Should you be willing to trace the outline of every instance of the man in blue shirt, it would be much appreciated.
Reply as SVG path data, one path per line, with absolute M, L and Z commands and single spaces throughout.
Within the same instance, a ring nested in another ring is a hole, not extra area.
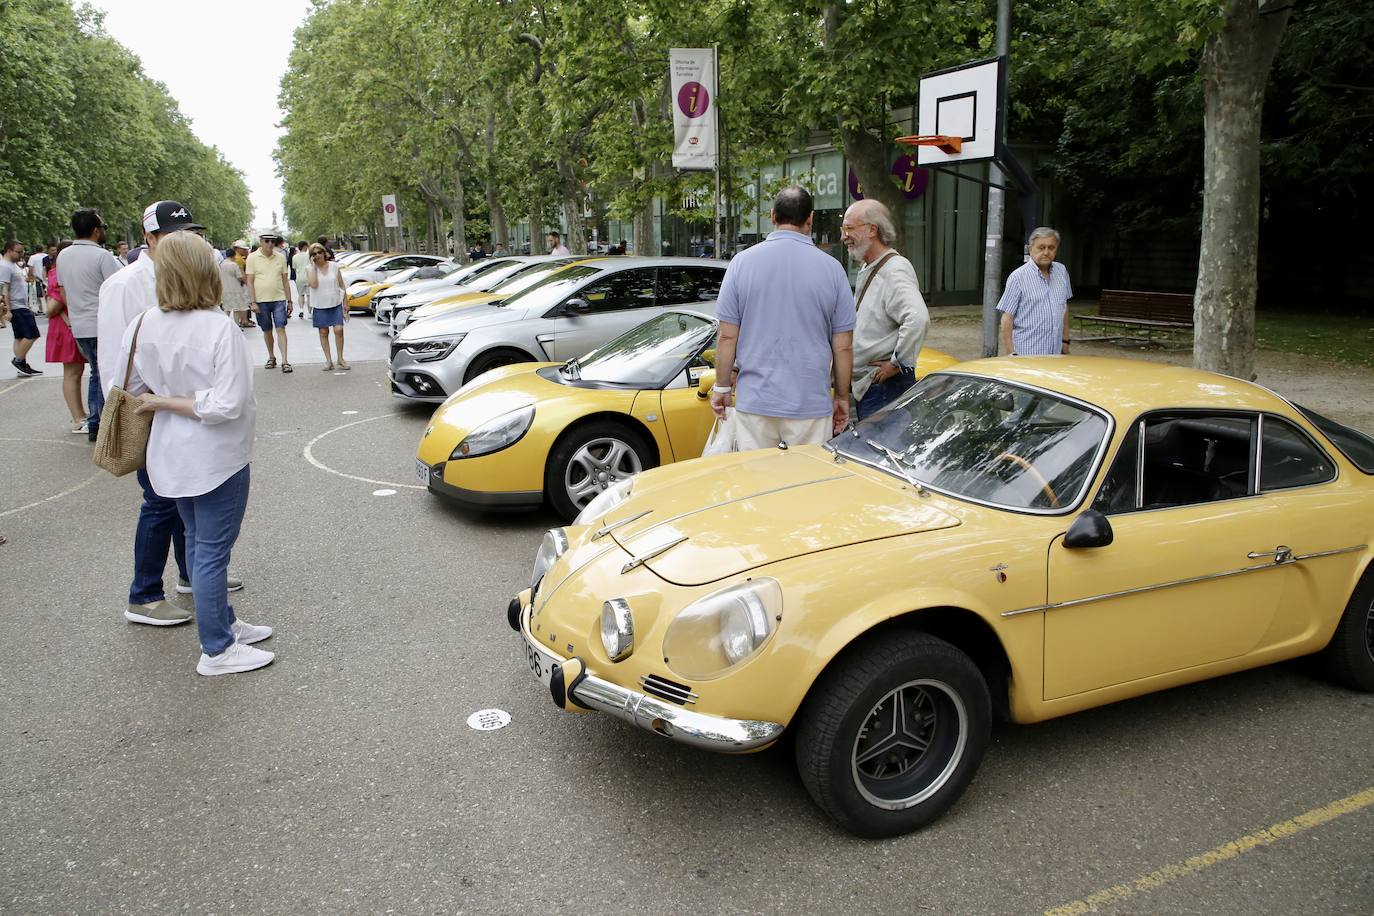
M 738 254 L 729 265 L 718 296 L 719 339 L 717 349 L 718 384 L 712 389 L 711 406 L 722 419 L 733 389 L 735 393 L 737 450 L 820 443 L 844 429 L 849 419 L 853 334 L 856 319 L 854 298 L 841 264 L 817 248 L 810 236 L 814 216 L 812 196 L 803 188 L 792 186 L 777 194 L 771 216 L 776 228 L 765 241 Z M 732 367 L 739 370 L 735 385 L 730 385 Z
M 1039 227 L 1032 231 L 1028 240 L 1029 260 L 1008 276 L 1005 289 L 996 309 L 1001 313 L 1000 336 L 1003 353 L 1022 356 L 1068 354 L 1069 348 L 1067 302 L 1073 295 L 1067 269 L 1055 260 L 1060 239 L 1058 231 L 1047 227 Z

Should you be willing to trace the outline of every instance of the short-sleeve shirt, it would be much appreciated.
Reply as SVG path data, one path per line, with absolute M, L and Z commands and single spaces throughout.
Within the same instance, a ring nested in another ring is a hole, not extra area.
M 306 280 L 306 273 L 310 265 L 310 257 L 308 253 L 304 251 L 297 251 L 292 257 L 292 269 L 294 273 L 294 278 L 299 286 L 304 287 Z
M 1051 264 L 1050 276 L 1047 280 L 1033 261 L 1028 260 L 1008 276 L 1005 289 L 997 307 L 998 311 L 1012 316 L 1012 347 L 1019 356 L 1062 354 L 1065 308 L 1073 293 L 1067 269 L 1057 261 Z
M 738 325 L 736 407 L 744 412 L 788 419 L 812 419 L 831 415 L 833 408 L 831 389 L 832 335 L 854 329 L 856 318 L 854 297 L 841 263 L 818 249 L 808 236 L 789 230 L 774 230 L 764 242 L 740 253 L 730 263 L 719 293 L 717 315 L 720 321 Z M 728 367 L 721 367 L 723 383 Z
M 9 305 L 12 310 L 28 309 L 28 282 L 24 271 L 7 259 L 0 258 L 0 285 L 9 285 Z
M 270 259 L 259 249 L 248 254 L 245 271 L 246 275 L 253 280 L 255 301 L 260 303 L 265 302 L 283 301 L 287 298 L 282 279 L 287 270 L 285 256 L 279 251 L 274 251 Z
M 98 337 L 99 292 L 104 282 L 122 270 L 115 257 L 105 248 L 89 240 L 78 240 L 63 251 L 57 262 L 57 273 L 64 292 L 72 331 L 76 338 Z

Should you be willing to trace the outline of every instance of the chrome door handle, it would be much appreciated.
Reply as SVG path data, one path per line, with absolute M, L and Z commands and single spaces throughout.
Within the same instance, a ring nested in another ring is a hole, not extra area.
M 1292 549 L 1283 545 L 1281 545 L 1271 550 L 1256 552 L 1249 552 L 1246 557 L 1252 560 L 1264 558 L 1272 559 L 1275 564 L 1284 564 L 1296 562 Z

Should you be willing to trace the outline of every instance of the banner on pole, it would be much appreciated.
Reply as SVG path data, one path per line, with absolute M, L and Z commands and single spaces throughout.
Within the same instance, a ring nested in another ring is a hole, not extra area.
M 717 165 L 716 62 L 713 48 L 687 49 L 670 49 L 670 77 L 673 108 L 675 138 L 672 165 L 681 169 L 714 169 Z
M 384 218 L 384 226 L 390 228 L 394 228 L 399 226 L 399 217 L 395 195 L 382 195 L 382 206 Z

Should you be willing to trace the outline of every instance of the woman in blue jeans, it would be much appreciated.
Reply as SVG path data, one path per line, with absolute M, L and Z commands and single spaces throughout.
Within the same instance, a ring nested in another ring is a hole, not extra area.
M 186 552 L 202 651 L 196 672 L 209 676 L 249 671 L 270 664 L 274 655 L 251 645 L 272 636 L 272 628 L 252 625 L 236 618 L 226 594 L 228 561 L 246 509 L 256 408 L 250 355 L 241 333 L 220 309 L 221 283 L 210 245 L 189 231 L 169 233 L 158 245 L 156 286 L 158 306 L 143 313 L 125 331 L 119 365 L 126 366 L 134 353 L 129 393 L 143 395 L 139 412 L 155 412 L 147 449 L 146 473 L 156 494 L 174 500 L 185 528 Z

